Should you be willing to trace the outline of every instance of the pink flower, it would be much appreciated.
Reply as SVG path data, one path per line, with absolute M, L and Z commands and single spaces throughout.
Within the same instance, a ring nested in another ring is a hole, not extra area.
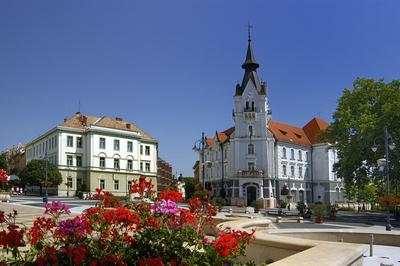
M 45 206 L 46 209 L 44 214 L 50 214 L 50 215 L 58 217 L 59 216 L 62 214 L 67 214 L 69 215 L 71 213 L 68 207 L 63 203 L 59 201 L 52 201 L 51 203 L 47 203 Z
M 154 205 L 152 209 L 155 214 L 165 214 L 178 215 L 179 211 L 178 207 L 177 209 L 177 205 L 174 201 L 162 199 L 161 202 L 156 202 Z

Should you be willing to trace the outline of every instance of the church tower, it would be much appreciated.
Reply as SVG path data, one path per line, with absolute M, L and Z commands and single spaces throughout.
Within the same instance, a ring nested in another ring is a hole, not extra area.
M 232 171 L 238 180 L 241 188 L 239 196 L 243 198 L 248 206 L 252 201 L 261 198 L 270 197 L 271 185 L 270 179 L 274 174 L 274 139 L 268 128 L 268 124 L 271 119 L 271 112 L 268 101 L 267 90 L 267 86 L 265 82 L 261 82 L 256 71 L 259 67 L 254 55 L 250 33 L 249 31 L 248 43 L 246 57 L 242 67 L 244 70 L 244 75 L 241 84 L 237 84 L 234 97 L 234 103 L 233 118 L 235 126 L 233 137 L 231 137 L 232 157 Z
M 259 137 L 266 138 L 266 130 L 268 123 L 271 118 L 271 111 L 269 107 L 267 96 L 267 86 L 265 82 L 260 82 L 257 72 L 259 65 L 256 61 L 252 46 L 252 42 L 249 33 L 248 46 L 245 61 L 241 66 L 245 70 L 242 83 L 236 85 L 236 90 L 234 98 L 235 106 L 233 113 L 233 117 L 235 124 L 235 136 L 240 137 Z

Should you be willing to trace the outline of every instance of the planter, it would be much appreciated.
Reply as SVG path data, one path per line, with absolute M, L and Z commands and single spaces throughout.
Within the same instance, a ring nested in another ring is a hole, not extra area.
M 322 216 L 316 216 L 315 219 L 315 223 L 322 224 L 324 221 Z
M 0 202 L 9 202 L 11 197 L 9 192 L 0 192 Z

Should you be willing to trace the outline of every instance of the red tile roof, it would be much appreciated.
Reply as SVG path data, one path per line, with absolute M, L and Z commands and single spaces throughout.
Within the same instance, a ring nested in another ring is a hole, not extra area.
M 313 118 L 311 121 L 306 124 L 303 128 L 304 131 L 307 135 L 309 139 L 312 144 L 322 143 L 322 141 L 319 141 L 317 138 L 318 133 L 326 129 L 329 125 L 327 122 L 319 118 Z
M 287 142 L 302 145 L 309 145 L 313 144 L 322 143 L 317 138 L 318 133 L 326 129 L 329 125 L 326 121 L 319 118 L 313 118 L 302 128 L 282 123 L 275 121 L 270 121 L 268 127 L 274 136 L 277 141 Z M 214 144 L 216 140 L 216 137 L 223 143 L 229 141 L 230 137 L 235 130 L 235 127 L 232 127 L 221 132 L 217 132 L 217 136 L 216 136 L 212 138 L 207 138 L 207 145 L 210 146 Z
M 302 128 L 297 127 L 282 123 L 273 121 L 269 121 L 269 128 L 277 141 L 289 142 L 291 143 L 303 145 L 309 145 L 311 144 L 306 134 Z
M 139 134 L 144 138 L 142 139 L 153 140 L 153 139 L 149 134 L 138 127 L 132 122 L 126 121 L 121 118 L 117 118 L 114 120 L 111 118 L 106 116 L 100 117 L 85 115 L 78 112 L 71 117 L 65 120 L 60 126 L 67 127 L 85 129 L 91 125 L 99 126 L 109 128 L 124 130 L 141 133 Z

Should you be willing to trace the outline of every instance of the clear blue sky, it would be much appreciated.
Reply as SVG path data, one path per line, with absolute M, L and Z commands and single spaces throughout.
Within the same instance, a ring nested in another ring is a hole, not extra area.
M 329 121 L 344 87 L 351 87 L 355 77 L 383 78 L 387 81 L 400 78 L 400 1 L 391 0 L 273 1 L 218 0 L 200 1 L 151 1 L 88 1 L 39 1 L 1 0 L 0 5 L 0 94 L 2 108 L 0 138 L 0 151 L 19 142 L 26 143 L 58 124 L 78 110 L 79 99 L 83 114 L 119 116 L 134 122 L 158 139 L 160 156 L 172 163 L 175 170 L 188 176 L 193 175 L 192 167 L 196 157 L 191 148 L 204 130 L 208 135 L 233 125 L 231 114 L 235 84 L 242 79 L 243 72 L 240 66 L 244 60 L 247 41 L 246 25 L 249 21 L 254 26 L 253 42 L 256 58 L 261 67 L 258 72 L 261 79 L 267 81 L 274 120 L 301 126 L 316 115 Z

